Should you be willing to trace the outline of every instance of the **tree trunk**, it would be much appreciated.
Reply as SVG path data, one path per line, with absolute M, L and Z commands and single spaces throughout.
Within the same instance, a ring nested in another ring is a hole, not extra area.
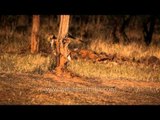
M 67 61 L 68 49 L 68 44 L 70 44 L 63 41 L 67 39 L 65 38 L 68 32 L 69 26 L 69 20 L 70 16 L 68 15 L 61 15 L 60 18 L 60 24 L 58 36 L 56 42 L 56 66 L 55 71 L 56 69 L 57 74 L 60 74 L 65 66 L 65 65 Z
M 113 21 L 112 19 L 113 24 L 112 22 L 113 28 L 112 33 L 113 39 L 113 43 L 119 43 L 119 39 L 117 35 L 118 25 L 119 23 L 118 18 L 114 17 L 112 17 Z
M 123 38 L 123 43 L 127 43 L 128 44 L 129 43 L 129 39 L 125 31 L 126 27 L 128 27 L 129 24 L 132 17 L 133 16 L 123 16 L 122 19 L 122 24 L 120 28 L 120 31 L 119 31 Z
M 148 21 L 143 23 L 143 30 L 144 38 L 146 45 L 150 45 L 150 43 L 151 43 L 154 30 L 155 23 L 156 17 L 154 16 L 150 16 L 149 20 Z
M 40 20 L 40 16 L 38 15 L 33 15 L 32 31 L 31 36 L 31 53 L 37 53 L 39 50 L 39 32 Z

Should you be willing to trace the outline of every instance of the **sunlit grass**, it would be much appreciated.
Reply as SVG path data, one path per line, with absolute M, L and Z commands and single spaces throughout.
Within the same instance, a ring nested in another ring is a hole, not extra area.
M 123 64 L 119 65 L 119 64 L 113 62 L 103 63 L 95 63 L 87 61 L 79 60 L 81 61 L 73 61 L 68 67 L 69 70 L 78 75 L 82 77 L 93 78 L 111 79 L 127 79 L 145 81 L 160 81 L 160 68 L 154 69 L 151 67 L 143 65 L 142 66 L 134 65 Z
M 82 77 L 92 78 L 109 79 L 126 79 L 142 81 L 160 81 L 160 67 L 152 68 L 154 67 L 142 65 L 138 65 L 135 63 L 132 64 L 127 62 L 122 64 L 119 64 L 115 62 L 99 63 L 94 63 L 90 61 L 78 60 L 74 60 L 69 64 L 70 65 L 66 68 L 73 73 L 78 75 Z M 34 55 L 28 54 L 24 55 L 12 54 L 4 54 L 0 56 L 0 72 L 6 72 L 17 73 L 15 72 L 22 73 L 35 73 L 42 74 L 50 70 L 53 64 L 53 61 L 52 61 L 50 56 L 43 56 L 40 54 Z
M 104 42 L 106 41 L 101 39 L 97 39 L 92 42 L 91 43 L 89 47 L 92 50 L 98 52 L 96 53 L 104 52 L 108 54 L 115 54 L 115 53 L 121 56 L 123 56 L 131 58 L 139 59 L 143 57 L 155 56 L 159 58 L 160 58 L 160 47 L 152 45 L 148 46 L 148 47 L 143 44 L 140 44 L 133 42 L 127 45 L 119 44 L 115 44 Z
M 41 54 L 33 55 L 29 54 L 30 48 L 30 30 L 25 36 L 21 34 L 11 34 L 11 31 L 6 31 L 2 29 L 0 32 L 0 53 L 3 52 L 0 56 L 0 72 L 17 72 L 42 73 L 47 71 L 53 67 L 52 61 L 50 55 L 46 56 L 42 56 Z M 114 44 L 109 41 L 113 41 L 111 34 L 111 30 L 106 30 L 105 26 L 100 24 L 96 25 L 97 29 L 95 31 L 95 27 L 93 24 L 84 24 L 83 26 L 79 26 L 76 24 L 74 24 L 69 27 L 76 27 L 75 31 L 70 32 L 77 32 L 77 35 L 86 31 L 86 29 L 88 34 L 89 32 L 88 38 L 84 39 L 91 39 L 89 44 L 86 42 L 85 46 L 88 46 L 88 48 L 98 53 L 104 52 L 108 54 L 115 54 L 133 59 L 141 59 L 141 57 L 145 57 L 154 56 L 160 58 L 160 46 L 152 44 L 148 47 L 144 45 L 144 40 L 142 39 L 143 35 L 140 31 L 132 31 L 128 32 L 128 36 L 131 42 L 127 45 L 121 44 Z M 149 81 L 151 80 L 155 81 L 160 80 L 160 69 L 156 68 L 156 69 L 149 66 L 142 65 L 142 66 L 133 65 L 124 63 L 120 65 L 114 62 L 109 62 L 105 64 L 103 63 L 93 63 L 89 61 L 74 61 L 68 65 L 68 69 L 74 73 L 84 77 L 95 78 L 111 79 L 112 78 L 121 78 L 139 80 Z M 46 24 L 41 25 L 40 34 L 40 49 L 48 50 L 48 44 L 46 40 L 46 36 L 48 33 L 52 33 L 56 34 L 58 27 L 54 26 L 50 30 L 48 27 L 47 21 Z M 159 40 L 159 35 L 155 36 L 154 34 L 153 39 Z M 24 49 L 25 49 L 24 53 L 21 55 L 17 53 Z M 107 34 L 107 39 L 103 36 Z M 74 36 L 77 37 L 83 37 L 81 36 Z M 133 37 L 137 42 L 132 39 Z M 13 54 L 6 54 L 11 53 Z
M 38 73 L 42 74 L 43 72 L 48 71 L 51 66 L 52 62 L 50 56 L 46 57 L 39 54 L 35 55 L 28 54 L 24 55 L 12 54 L 4 54 L 0 56 L 0 72 L 23 72 L 34 73 Z

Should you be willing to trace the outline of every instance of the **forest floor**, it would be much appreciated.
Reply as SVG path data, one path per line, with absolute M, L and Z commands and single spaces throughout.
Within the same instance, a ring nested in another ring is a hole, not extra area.
M 93 79 L 79 77 L 69 73 L 65 73 L 60 76 L 55 75 L 49 72 L 42 75 L 37 74 L 37 75 L 33 74 L 23 73 L 4 73 L 0 72 L 0 104 L 3 105 L 160 105 L 160 82 L 152 81 L 137 81 L 129 79 L 101 79 L 97 78 Z

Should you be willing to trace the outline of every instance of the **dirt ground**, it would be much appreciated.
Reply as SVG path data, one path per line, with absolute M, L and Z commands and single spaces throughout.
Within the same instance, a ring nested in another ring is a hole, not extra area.
M 16 73 L 0 73 L 0 105 L 160 105 L 160 82 L 149 82 L 137 81 L 122 79 L 106 79 L 104 80 L 96 78 L 92 79 L 82 78 L 75 76 L 71 76 L 68 74 L 64 74 L 60 76 L 55 75 L 50 73 L 47 73 L 43 75 L 39 75 Z

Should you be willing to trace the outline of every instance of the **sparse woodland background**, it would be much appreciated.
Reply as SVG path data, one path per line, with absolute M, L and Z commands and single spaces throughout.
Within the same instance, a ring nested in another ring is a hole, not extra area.
M 69 31 L 73 36 L 80 38 L 86 42 L 86 46 L 91 49 L 98 51 L 104 51 L 108 49 L 108 47 L 101 44 L 102 43 L 114 44 L 119 43 L 117 44 L 126 45 L 137 44 L 141 46 L 152 46 L 152 45 L 156 47 L 160 45 L 159 38 L 159 16 L 143 15 L 145 16 L 115 15 L 71 15 Z M 32 24 L 32 16 L 22 15 L 17 15 L 15 16 L 11 15 L 6 16 L 0 16 L 0 43 L 1 52 L 18 52 L 24 49 L 27 50 L 29 49 L 30 40 Z M 39 34 L 40 40 L 40 51 L 48 50 L 47 47 L 47 41 L 45 37 L 49 33 L 57 34 L 59 26 L 59 19 L 60 19 L 58 15 L 52 15 L 48 16 L 40 15 L 40 30 Z
M 82 49 L 86 49 L 91 50 L 97 53 L 103 53 L 103 52 L 108 54 L 126 57 L 131 61 L 143 61 L 148 58 L 153 56 L 159 59 L 160 57 L 160 16 L 146 15 L 137 15 L 133 16 L 129 15 L 71 15 L 70 17 L 69 32 L 75 37 L 80 39 L 85 42 L 82 44 L 75 44 L 74 46 Z M 38 54 L 32 55 L 30 51 L 31 47 L 31 41 L 32 19 L 32 15 L 2 15 L 0 18 L 0 42 L 1 64 L 0 71 L 11 71 L 39 73 L 43 73 L 45 71 L 52 68 L 54 64 L 50 57 L 51 51 L 50 44 L 47 40 L 47 34 L 53 34 L 58 35 L 60 16 L 58 15 L 40 15 L 39 38 L 39 49 Z M 102 76 L 111 73 L 108 71 L 102 70 L 103 72 L 98 71 L 97 67 L 103 69 L 104 65 L 99 65 L 84 63 L 77 64 L 73 64 L 68 68 L 74 71 L 81 71 L 82 75 L 93 76 Z M 120 66 L 123 68 L 117 72 L 121 73 L 119 75 L 115 70 L 121 68 L 116 66 L 114 71 L 110 71 L 116 75 L 123 76 L 121 72 L 124 72 L 121 70 L 125 70 L 126 76 L 131 75 L 131 73 L 126 73 L 127 69 L 126 66 Z M 145 72 L 149 69 L 145 67 L 145 70 L 140 68 L 139 75 L 140 77 L 143 73 L 147 76 L 152 70 Z M 92 74 L 86 71 L 89 71 L 93 70 L 93 66 L 96 68 L 96 72 L 92 71 Z M 135 73 L 134 69 L 133 75 L 137 76 L 137 71 Z M 159 78 L 158 72 L 155 76 Z M 89 68 L 84 68 L 88 65 Z M 110 76 L 114 76 L 112 73 Z
M 39 105 L 43 104 L 44 105 L 95 105 L 99 104 L 102 105 L 160 105 L 160 16 L 146 15 L 69 15 L 9 15 L 1 15 L 0 18 L 0 104 L 5 105 L 30 105 L 34 104 Z M 57 50 L 55 56 L 51 53 L 55 52 L 51 46 L 48 36 L 52 34 L 56 35 L 55 40 L 56 45 L 54 46 Z M 72 54 L 71 60 L 68 59 L 68 53 L 73 53 Z M 69 26 L 69 34 L 66 36 Z M 73 48 L 74 48 L 79 48 L 77 51 Z M 57 70 L 61 71 L 56 73 Z M 70 22 L 68 27 L 68 21 Z M 60 44 L 57 45 L 58 41 Z

